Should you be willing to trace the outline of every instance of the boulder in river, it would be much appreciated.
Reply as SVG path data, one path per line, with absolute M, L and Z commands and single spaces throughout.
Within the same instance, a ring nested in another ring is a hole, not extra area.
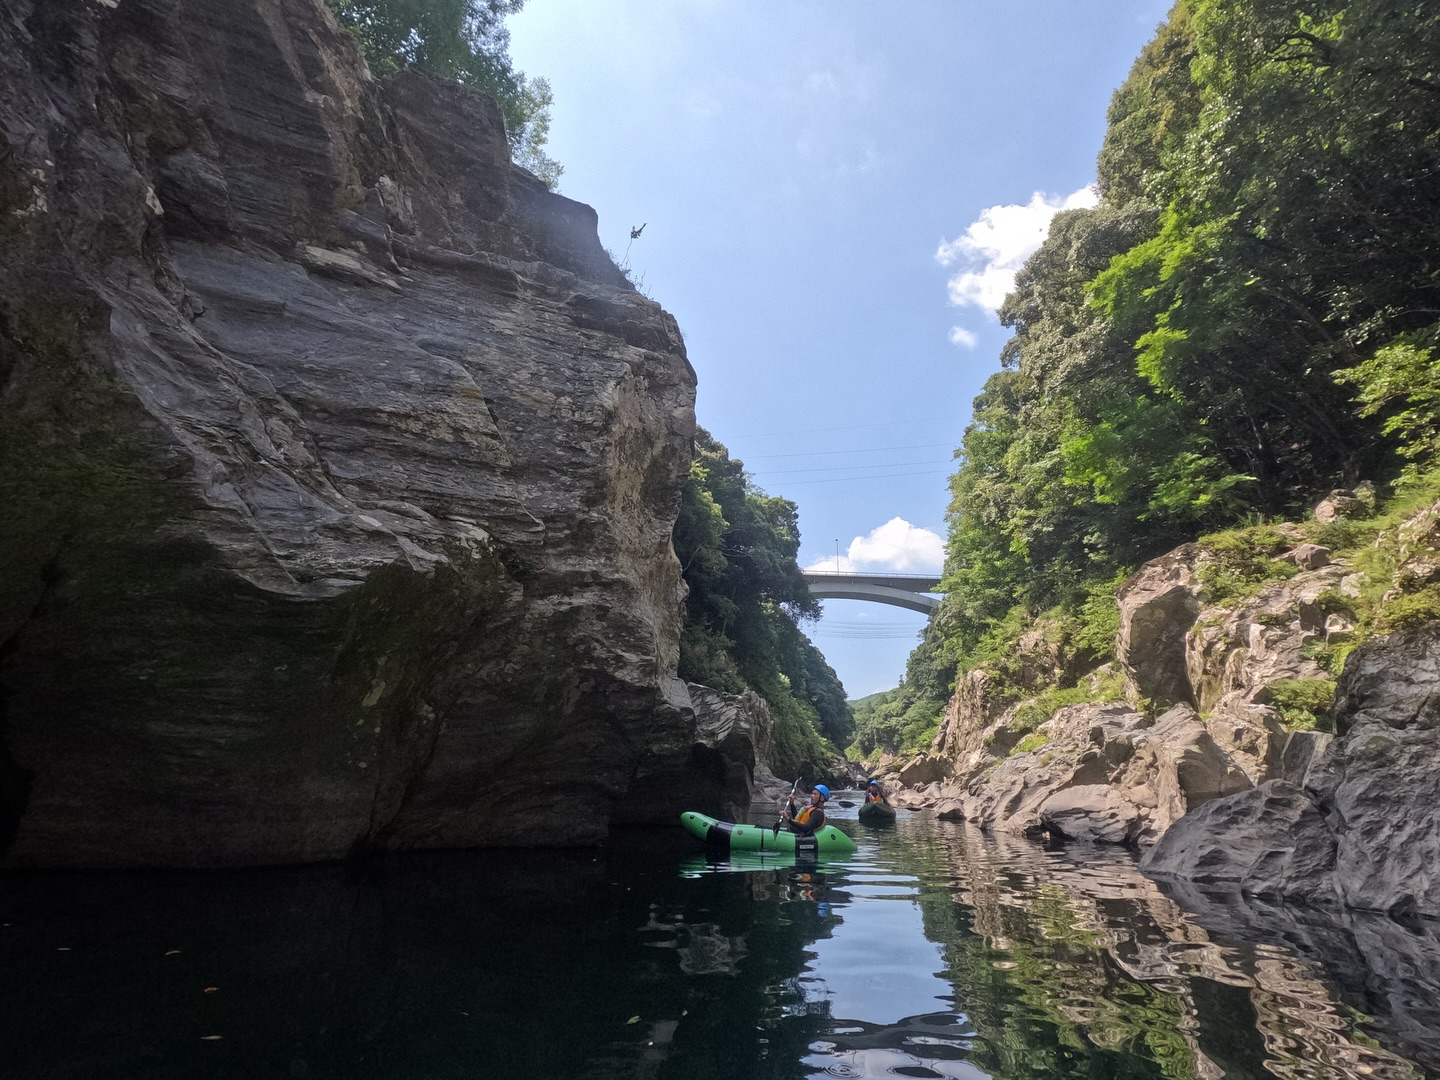
M 1277 895 L 1313 902 L 1330 900 L 1354 908 L 1440 917 L 1440 750 L 1440 625 L 1366 642 L 1349 657 L 1334 706 L 1337 734 L 1318 761 L 1307 763 L 1303 789 L 1281 780 L 1209 805 L 1179 823 L 1149 852 L 1143 865 L 1149 873 L 1205 883 L 1232 883 L 1258 895 Z

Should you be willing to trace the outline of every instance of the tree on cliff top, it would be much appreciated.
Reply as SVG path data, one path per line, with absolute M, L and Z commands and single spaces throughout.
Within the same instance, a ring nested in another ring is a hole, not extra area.
M 546 78 L 530 78 L 514 69 L 508 53 L 509 35 L 504 18 L 521 10 L 525 0 L 325 0 L 341 23 L 358 36 L 367 62 L 374 73 L 383 77 L 409 67 L 486 92 L 501 108 L 514 161 L 534 173 L 551 188 L 555 187 L 564 167 L 543 152 L 549 131 L 552 90 Z

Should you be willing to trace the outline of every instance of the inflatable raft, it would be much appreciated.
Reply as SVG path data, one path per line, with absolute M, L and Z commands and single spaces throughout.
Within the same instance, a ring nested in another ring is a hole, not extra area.
M 876 825 L 893 823 L 896 819 L 896 811 L 885 802 L 869 802 L 861 805 L 858 811 L 858 817 L 861 822 L 872 825 Z
M 687 830 L 708 844 L 734 851 L 771 851 L 789 853 L 812 853 L 818 856 L 848 856 L 856 851 L 856 843 L 848 835 L 831 825 L 824 826 L 812 836 L 800 836 L 783 828 L 777 832 L 771 826 L 728 823 L 696 812 L 686 812 L 681 815 L 681 822 Z

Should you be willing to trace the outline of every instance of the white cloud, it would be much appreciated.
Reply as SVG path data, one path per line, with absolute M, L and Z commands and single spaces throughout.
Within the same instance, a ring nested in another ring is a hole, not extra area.
M 954 325 L 949 332 L 949 340 L 955 346 L 970 349 L 975 348 L 978 343 L 978 337 L 973 331 Z
M 995 313 L 1013 287 L 1015 275 L 1029 257 L 1043 243 L 1053 216 L 1063 210 L 1097 205 L 1099 195 L 1093 186 L 1086 186 L 1066 196 L 1047 196 L 1036 191 L 1027 204 L 1007 204 L 988 207 L 956 239 L 940 243 L 935 256 L 942 266 L 959 266 L 959 271 L 946 283 L 950 302 L 957 306 L 972 305 Z
M 843 82 L 833 71 L 825 70 L 812 70 L 803 77 L 802 86 L 804 92 L 812 95 L 836 98 L 843 96 Z
M 895 517 L 864 536 L 854 537 L 843 556 L 817 559 L 803 569 L 810 571 L 852 573 L 874 572 L 938 572 L 944 563 L 944 541 L 938 534 L 928 529 L 917 527 L 900 517 Z

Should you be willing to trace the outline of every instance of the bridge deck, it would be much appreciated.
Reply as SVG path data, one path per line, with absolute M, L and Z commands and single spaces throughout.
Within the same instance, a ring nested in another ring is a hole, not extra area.
M 804 571 L 803 575 L 810 587 L 811 594 L 818 599 L 852 599 L 886 604 L 924 613 L 931 612 L 940 602 L 933 594 L 939 586 L 939 576 L 895 574 L 863 574 L 816 571 Z
M 806 580 L 814 584 L 863 584 L 903 590 L 908 592 L 929 593 L 937 591 L 940 581 L 939 575 L 838 573 L 826 571 L 803 571 Z

